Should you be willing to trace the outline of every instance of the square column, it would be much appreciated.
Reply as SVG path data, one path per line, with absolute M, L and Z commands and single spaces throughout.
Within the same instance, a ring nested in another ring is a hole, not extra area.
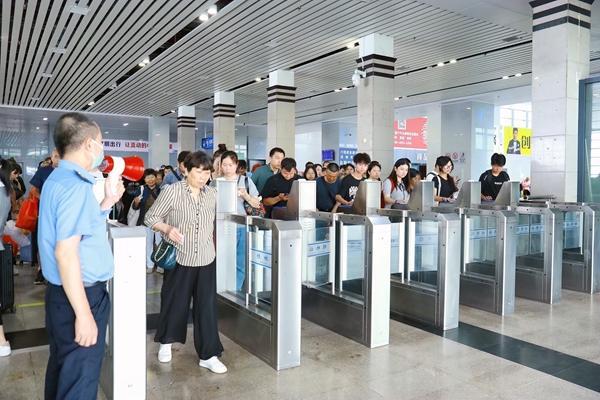
M 364 71 L 366 75 L 358 85 L 357 102 L 358 106 L 357 119 L 358 130 L 357 151 L 370 154 L 372 160 L 379 161 L 384 171 L 389 170 L 394 163 L 394 71 L 396 58 L 393 57 L 393 38 L 376 34 L 371 34 L 359 40 L 360 45 L 359 50 L 361 58 L 357 59 L 357 69 Z
M 577 194 L 578 140 L 578 121 L 579 81 L 589 76 L 591 9 L 591 1 L 566 0 L 538 1 L 529 2 L 533 9 L 532 128 L 532 150 L 531 171 L 532 195 L 555 195 L 559 201 L 576 201 Z
M 196 151 L 195 124 L 195 108 L 192 106 L 180 106 L 178 109 L 178 118 L 177 123 L 178 131 L 178 151 Z
M 169 118 L 167 117 L 154 116 L 149 118 L 149 147 L 148 164 L 147 168 L 153 168 L 157 169 L 162 165 L 169 165 L 169 138 L 170 134 L 169 129 Z
M 268 102 L 268 120 L 267 143 L 267 152 L 274 147 L 280 147 L 285 151 L 286 157 L 295 157 L 295 102 L 294 71 L 279 70 L 269 73 Z
M 223 92 L 216 92 L 214 96 L 213 115 L 214 126 L 213 131 L 213 148 L 215 151 L 218 147 L 218 144 L 224 143 L 230 151 L 235 149 L 235 115 L 236 117 L 234 98 L 234 93 L 222 91 Z

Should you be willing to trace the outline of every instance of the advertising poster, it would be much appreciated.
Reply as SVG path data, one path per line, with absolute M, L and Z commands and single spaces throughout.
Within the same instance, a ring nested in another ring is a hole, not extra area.
M 394 158 L 397 159 L 405 157 L 410 159 L 413 164 L 427 164 L 427 118 L 423 117 L 410 119 L 394 121 Z
M 531 155 L 531 129 L 525 128 L 519 128 L 515 127 L 505 126 L 504 129 L 504 150 L 505 154 L 524 155 Z

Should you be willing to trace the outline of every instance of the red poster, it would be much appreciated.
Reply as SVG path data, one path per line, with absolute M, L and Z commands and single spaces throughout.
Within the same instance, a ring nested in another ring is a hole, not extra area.
M 404 120 L 394 121 L 394 149 L 414 149 L 427 150 L 427 120 L 426 116 L 421 118 L 415 118 Z

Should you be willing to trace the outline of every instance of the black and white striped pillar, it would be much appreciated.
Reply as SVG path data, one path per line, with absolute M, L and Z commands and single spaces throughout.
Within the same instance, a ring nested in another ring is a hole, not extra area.
M 274 147 L 280 147 L 285 151 L 286 157 L 295 157 L 295 101 L 294 72 L 286 70 L 278 70 L 269 74 L 268 101 L 268 124 L 267 147 L 267 153 Z
M 219 144 L 224 143 L 230 151 L 235 149 L 235 119 L 236 115 L 234 99 L 234 92 L 216 92 L 214 97 L 213 114 L 214 127 L 213 128 L 213 150 L 217 149 Z
M 357 152 L 363 152 L 369 154 L 372 160 L 379 161 L 384 170 L 388 170 L 394 163 L 394 68 L 396 58 L 393 57 L 393 38 L 377 34 L 371 34 L 360 39 L 359 53 L 360 57 L 357 61 L 357 69 L 364 71 L 366 75 L 359 84 L 357 94 L 358 98 L 357 123 L 358 134 L 357 143 Z
M 531 181 L 543 183 L 536 186 L 535 195 L 556 195 L 559 201 L 576 201 L 577 194 L 579 81 L 589 77 L 591 11 L 592 0 L 537 0 L 529 2 L 533 10 L 532 20 L 533 42 L 532 67 L 532 129 L 531 152 Z
M 180 106 L 178 109 L 177 130 L 178 134 L 178 153 L 182 151 L 196 151 L 195 134 L 195 108 L 192 106 Z

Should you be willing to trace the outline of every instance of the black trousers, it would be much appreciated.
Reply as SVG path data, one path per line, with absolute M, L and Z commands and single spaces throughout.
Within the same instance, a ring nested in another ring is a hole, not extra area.
M 74 341 L 75 335 L 75 314 L 62 286 L 48 284 L 46 295 L 46 326 L 50 339 L 50 355 L 46 372 L 45 387 L 45 399 L 97 399 L 98 384 L 104 351 L 107 326 L 110 313 L 110 300 L 105 284 L 84 289 L 98 329 L 97 343 L 89 347 L 82 347 Z
M 192 311 L 194 330 L 194 342 L 196 351 L 201 360 L 207 360 L 214 356 L 220 357 L 223 347 L 219 337 L 216 297 L 216 264 L 214 259 L 209 265 L 200 267 L 188 267 L 177 264 L 173 270 L 165 270 L 164 279 L 161 294 L 161 307 L 156 335 L 154 341 L 164 344 L 177 342 L 186 343 L 188 317 L 190 301 L 193 297 Z

